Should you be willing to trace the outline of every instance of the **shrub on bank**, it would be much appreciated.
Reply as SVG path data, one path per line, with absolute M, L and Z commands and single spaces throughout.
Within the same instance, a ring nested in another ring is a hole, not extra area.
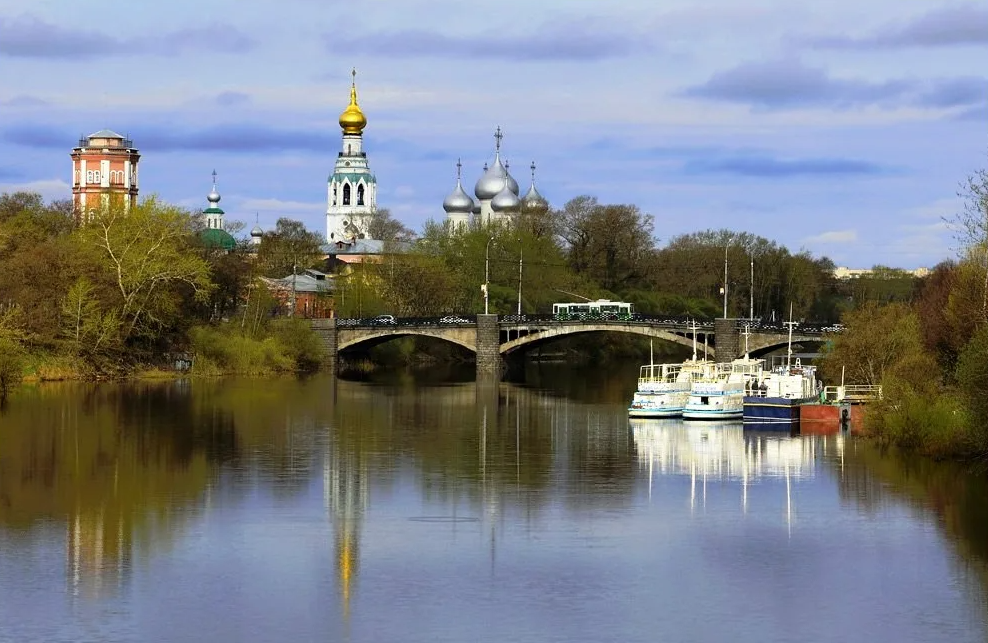
M 193 369 L 194 373 L 204 375 L 221 373 L 251 375 L 261 375 L 274 372 L 295 370 L 295 362 L 286 352 L 282 344 L 273 337 L 256 339 L 242 335 L 237 331 L 205 327 L 195 327 L 190 330 L 190 339 L 195 358 Z
M 865 416 L 865 428 L 867 433 L 884 445 L 900 447 L 918 452 L 934 458 L 945 458 L 971 455 L 977 451 L 977 444 L 970 429 L 969 415 L 958 396 L 946 391 L 931 396 L 926 392 L 919 392 L 900 381 L 887 381 L 883 384 L 884 398 L 870 406 Z
M 0 399 L 5 398 L 11 389 L 19 385 L 23 377 L 24 361 L 24 354 L 19 344 L 11 338 L 0 338 Z
M 281 345 L 285 355 L 294 361 L 296 371 L 317 371 L 324 358 L 324 346 L 306 319 L 283 319 L 272 324 L 271 328 L 274 337 Z

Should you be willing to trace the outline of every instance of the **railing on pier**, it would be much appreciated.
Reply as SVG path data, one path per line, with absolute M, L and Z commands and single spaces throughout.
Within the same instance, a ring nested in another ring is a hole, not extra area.
M 837 402 L 860 403 L 882 399 L 882 385 L 845 385 L 843 386 L 826 386 L 824 389 L 823 402 Z

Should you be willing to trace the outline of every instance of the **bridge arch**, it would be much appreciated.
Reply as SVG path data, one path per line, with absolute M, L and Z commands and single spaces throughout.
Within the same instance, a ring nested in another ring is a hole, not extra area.
M 383 328 L 379 329 L 365 329 L 343 330 L 339 331 L 339 337 L 337 348 L 341 351 L 369 342 L 378 343 L 374 340 L 389 340 L 410 336 L 429 337 L 449 342 L 458 345 L 471 352 L 476 353 L 476 333 L 473 328 L 465 329 L 437 329 L 420 328 L 408 331 L 391 328 Z
M 693 348 L 693 339 L 664 329 L 641 326 L 626 326 L 609 323 L 596 324 L 589 323 L 576 326 L 562 326 L 546 328 L 542 328 L 530 333 L 500 344 L 500 353 L 505 356 L 527 345 L 565 336 L 591 332 L 619 332 L 660 339 L 681 345 L 689 348 Z M 712 357 L 716 355 L 714 346 L 707 346 L 707 356 Z M 698 352 L 703 352 L 704 348 L 703 344 L 698 342 L 697 347 Z

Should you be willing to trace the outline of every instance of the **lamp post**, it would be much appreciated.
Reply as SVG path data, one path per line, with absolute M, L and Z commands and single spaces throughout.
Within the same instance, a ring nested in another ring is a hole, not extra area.
M 519 266 L 518 289 L 517 314 L 520 316 L 522 312 L 522 285 L 523 253 L 523 245 L 519 251 Z
M 724 276 L 723 299 L 723 318 L 727 319 L 728 291 L 728 249 L 731 241 L 729 238 L 725 244 L 724 267 Z
M 754 319 L 753 311 L 754 289 L 754 262 L 753 251 L 750 257 L 750 290 L 749 313 L 749 319 L 752 320 Z
M 485 281 L 483 289 L 484 299 L 484 313 L 485 315 L 489 314 L 488 302 L 489 300 L 489 251 L 490 245 L 494 238 L 492 235 L 486 244 L 485 255 Z

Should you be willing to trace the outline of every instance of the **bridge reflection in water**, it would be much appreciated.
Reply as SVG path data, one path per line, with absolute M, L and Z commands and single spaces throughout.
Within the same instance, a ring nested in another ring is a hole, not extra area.
M 630 423 L 640 467 L 648 467 L 650 499 L 654 475 L 689 475 L 691 479 L 691 509 L 695 507 L 698 480 L 701 486 L 702 502 L 706 502 L 706 484 L 708 480 L 740 482 L 742 511 L 748 511 L 748 485 L 763 479 L 785 479 L 787 525 L 791 528 L 793 511 L 792 486 L 795 481 L 816 477 L 818 457 L 830 452 L 843 462 L 844 437 L 840 435 L 828 437 L 803 437 L 784 434 L 745 431 L 741 422 L 692 422 L 679 419 L 631 419 Z

